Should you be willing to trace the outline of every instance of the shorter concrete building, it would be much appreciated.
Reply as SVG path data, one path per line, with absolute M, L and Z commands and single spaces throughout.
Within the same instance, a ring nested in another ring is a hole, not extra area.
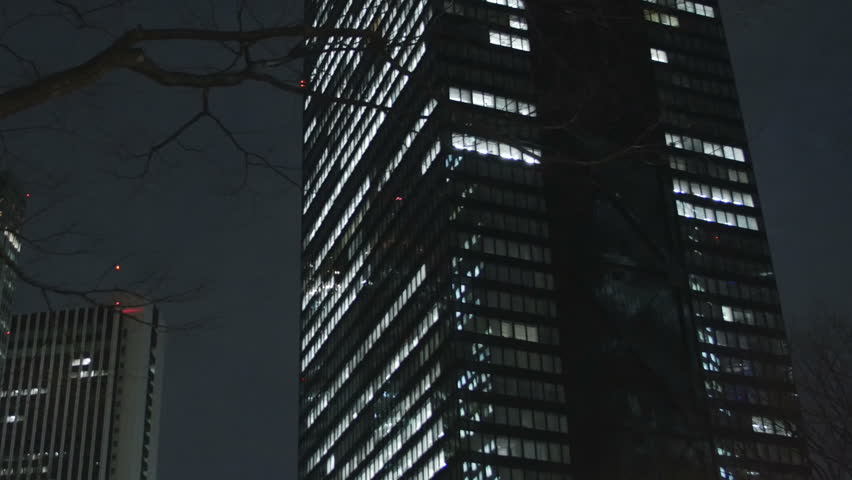
M 8 331 L 2 332 L 8 339 L 8 357 L 0 393 L 0 478 L 67 480 L 155 479 L 163 359 L 162 323 L 157 308 L 130 299 L 117 297 L 108 305 L 17 315 L 13 316 Z

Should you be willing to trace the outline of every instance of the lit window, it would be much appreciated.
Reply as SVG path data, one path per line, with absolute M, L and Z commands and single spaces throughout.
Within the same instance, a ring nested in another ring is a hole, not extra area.
M 644 18 L 649 21 L 660 24 L 673 27 L 679 27 L 679 21 L 677 17 L 663 13 L 653 10 L 646 9 L 644 12 Z
M 761 433 L 792 437 L 794 433 L 794 425 L 789 422 L 757 416 L 752 416 L 752 427 L 754 432 Z
M 485 92 L 455 87 L 449 87 L 449 96 L 450 100 L 499 110 L 526 116 L 536 116 L 536 109 L 534 105 L 513 99 L 492 94 Z
M 495 31 L 489 31 L 489 42 L 492 44 L 523 51 L 530 51 L 530 47 L 529 40 L 523 36 Z
M 716 209 L 694 205 L 688 202 L 676 200 L 677 215 L 688 218 L 694 218 L 711 223 L 719 223 L 730 226 L 756 231 L 760 229 L 756 217 L 738 214 Z
M 715 18 L 715 10 L 710 6 L 684 0 L 644 0 L 648 3 L 663 5 L 676 8 L 679 10 L 711 18 Z
M 668 59 L 667 54 L 665 51 L 658 49 L 652 48 L 650 49 L 651 59 L 654 61 L 662 63 L 668 63 Z
M 736 161 L 741 162 L 745 162 L 744 152 L 741 148 L 725 145 L 718 144 L 687 136 L 674 134 L 666 132 L 665 137 L 667 146 L 674 148 L 688 150 L 695 152 Z
M 489 140 L 471 135 L 458 133 L 452 133 L 452 144 L 454 148 L 462 150 L 473 151 L 485 155 L 494 155 L 509 160 L 519 160 L 529 164 L 540 164 L 539 158 L 541 155 L 541 151 L 537 149 L 527 149 L 523 151 L 519 148 L 505 143 Z
M 489 3 L 505 6 L 512 8 L 521 9 L 525 9 L 525 4 L 523 0 L 485 0 Z
M 691 182 L 681 179 L 673 178 L 673 192 L 680 194 L 689 194 L 703 198 L 710 198 L 716 202 L 733 204 L 738 206 L 755 207 L 754 197 L 751 194 L 743 192 L 734 191 L 724 188 L 712 186 L 697 182 Z
M 514 29 L 523 30 L 528 30 L 528 25 L 526 19 L 522 17 L 514 15 L 509 15 L 509 26 Z
M 72 367 L 81 366 L 87 366 L 91 364 L 93 360 L 89 357 L 85 357 L 85 358 L 76 359 L 72 361 L 71 365 Z

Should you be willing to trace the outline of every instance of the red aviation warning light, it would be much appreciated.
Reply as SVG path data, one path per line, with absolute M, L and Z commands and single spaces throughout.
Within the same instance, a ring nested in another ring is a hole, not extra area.
M 117 264 L 114 267 L 114 268 L 116 271 L 120 271 L 121 269 L 121 265 Z
M 299 82 L 300 89 L 301 88 L 307 88 L 307 80 L 303 79 L 302 78 Z

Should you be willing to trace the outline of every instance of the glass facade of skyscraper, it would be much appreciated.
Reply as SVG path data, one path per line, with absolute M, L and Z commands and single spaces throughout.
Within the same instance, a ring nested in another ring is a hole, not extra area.
M 315 37 L 305 46 L 316 53 L 306 62 L 304 135 L 303 288 L 301 335 L 300 479 L 513 479 L 559 480 L 571 478 L 803 478 L 801 441 L 795 436 L 798 409 L 757 195 L 716 2 L 624 0 L 525 3 L 521 0 L 308 0 L 305 20 L 314 26 L 364 29 L 379 38 Z

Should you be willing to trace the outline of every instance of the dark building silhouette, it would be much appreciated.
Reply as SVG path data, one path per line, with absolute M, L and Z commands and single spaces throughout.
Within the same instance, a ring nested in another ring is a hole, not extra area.
M 119 295 L 114 305 L 69 309 L 12 316 L 9 332 L 9 354 L 0 394 L 0 479 L 92 480 L 157 479 L 157 453 L 164 355 L 163 339 L 157 329 L 162 325 L 158 310 L 152 306 L 131 305 L 135 299 Z
M 313 25 L 373 29 L 389 43 L 334 37 L 308 40 L 305 87 L 317 93 L 305 101 L 305 129 L 300 436 L 300 479 L 327 479 L 788 479 L 808 479 L 803 444 L 797 433 L 800 415 L 757 190 L 717 3 L 674 0 L 544 0 L 350 1 L 310 0 L 305 9 Z

